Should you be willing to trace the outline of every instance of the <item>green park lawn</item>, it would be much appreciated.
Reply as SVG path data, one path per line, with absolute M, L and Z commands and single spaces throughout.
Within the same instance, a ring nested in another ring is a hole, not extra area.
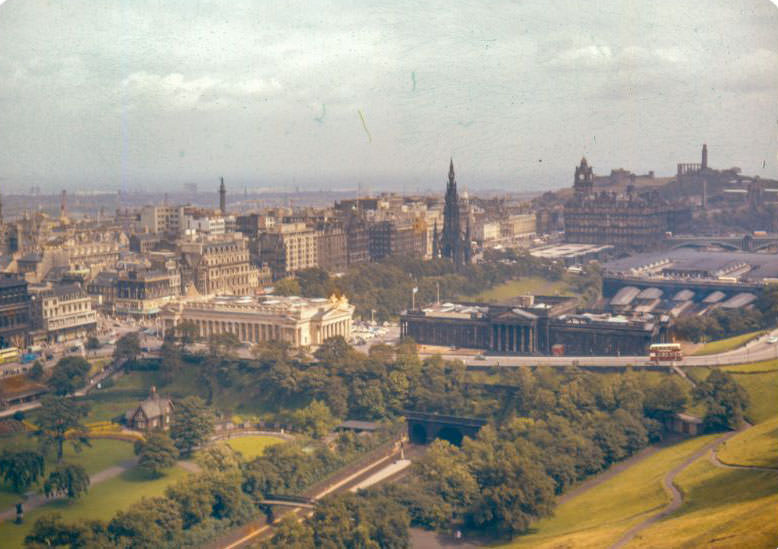
M 49 512 L 59 512 L 67 522 L 86 518 L 109 521 L 115 513 L 126 508 L 143 497 L 153 497 L 163 495 L 168 486 L 190 474 L 180 467 L 175 467 L 161 478 L 151 479 L 137 468 L 126 471 L 117 477 L 98 484 L 91 488 L 87 494 L 75 502 L 55 501 L 25 514 L 25 523 L 19 526 L 9 521 L 0 525 L 0 538 L 3 548 L 23 548 L 23 540 L 37 518 Z
M 705 344 L 693 353 L 694 356 L 700 356 L 720 353 L 735 349 L 744 345 L 750 341 L 762 335 L 767 331 L 762 330 L 710 342 Z
M 549 281 L 540 277 L 532 276 L 510 281 L 493 287 L 474 295 L 467 296 L 463 296 L 463 299 L 475 301 L 494 302 L 499 302 L 522 295 L 532 294 L 535 295 L 571 295 L 568 284 L 564 280 L 554 281 Z
M 641 532 L 627 547 L 632 548 L 675 548 L 722 547 L 740 548 L 775 547 L 778 543 L 778 523 L 775 519 L 778 506 L 778 473 L 716 468 L 705 455 L 676 477 L 676 482 L 684 495 L 684 503 L 678 511 Z M 729 443 L 750 433 L 748 431 L 734 437 Z
M 273 445 L 285 442 L 283 439 L 277 437 L 261 435 L 250 435 L 232 438 L 225 441 L 232 449 L 242 454 L 245 459 L 250 460 L 263 454 L 266 448 Z
M 133 445 L 127 442 L 107 439 L 96 439 L 91 441 L 91 447 L 85 447 L 80 453 L 76 453 L 69 444 L 66 443 L 64 461 L 70 463 L 82 465 L 87 471 L 91 475 L 134 457 Z M 0 439 L 0 449 L 6 449 L 37 448 L 37 443 L 31 435 L 20 434 L 13 437 Z M 19 497 L 4 481 L 0 481 L 0 510 L 4 510 L 18 501 Z M 47 473 L 55 467 L 53 456 L 48 456 L 46 466 Z
M 684 441 L 663 449 L 596 486 L 564 502 L 555 509 L 554 516 L 539 521 L 529 534 L 515 539 L 503 547 L 518 548 L 540 547 L 551 548 L 559 547 L 594 548 L 608 547 L 630 528 L 661 508 L 669 502 L 669 495 L 664 491 L 661 482 L 665 474 L 701 447 L 712 440 L 713 436 L 703 436 Z

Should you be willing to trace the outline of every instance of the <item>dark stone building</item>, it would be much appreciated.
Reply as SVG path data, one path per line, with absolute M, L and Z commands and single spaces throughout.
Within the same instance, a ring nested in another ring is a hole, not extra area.
M 691 211 L 688 206 L 662 199 L 657 192 L 637 194 L 631 186 L 623 195 L 606 192 L 595 193 L 593 189 L 593 172 L 584 157 L 575 171 L 574 188 L 575 196 L 564 205 L 565 240 L 572 243 L 607 244 L 624 248 L 643 250 L 659 247 L 666 236 L 667 232 L 675 232 L 683 229 L 690 219 Z
M 377 261 L 390 256 L 422 256 L 424 252 L 424 233 L 420 232 L 412 223 L 402 223 L 395 221 L 380 221 L 370 225 L 368 229 L 369 244 L 368 248 L 371 261 Z
M 22 348 L 27 344 L 28 335 L 31 328 L 30 319 L 31 299 L 26 281 L 19 278 L 0 278 L 0 348 L 14 346 Z
M 423 309 L 406 311 L 401 317 L 401 335 L 422 344 L 463 347 L 505 354 L 548 355 L 556 345 L 566 355 L 647 355 L 649 344 L 662 338 L 663 326 L 652 319 L 639 319 L 631 320 L 604 315 L 582 314 L 570 314 L 576 303 L 575 299 L 552 296 L 541 296 L 530 300 L 523 306 L 469 303 L 457 304 L 448 303 Z
M 356 216 L 348 215 L 344 224 L 346 235 L 347 259 L 347 265 L 350 266 L 363 263 L 370 262 L 369 243 L 369 236 L 367 226 L 364 220 Z
M 317 262 L 319 267 L 329 272 L 342 272 L 346 270 L 348 266 L 347 236 L 342 227 L 337 224 L 327 223 L 318 225 L 316 234 L 317 240 Z

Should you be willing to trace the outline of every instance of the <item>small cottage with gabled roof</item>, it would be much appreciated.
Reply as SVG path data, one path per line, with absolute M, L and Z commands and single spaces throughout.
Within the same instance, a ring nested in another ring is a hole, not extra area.
M 125 417 L 128 427 L 138 430 L 148 431 L 156 429 L 161 429 L 166 430 L 170 428 L 171 419 L 174 407 L 172 401 L 167 398 L 162 398 L 157 392 L 156 387 L 152 386 L 149 397 L 143 401 L 135 408 L 126 412 Z

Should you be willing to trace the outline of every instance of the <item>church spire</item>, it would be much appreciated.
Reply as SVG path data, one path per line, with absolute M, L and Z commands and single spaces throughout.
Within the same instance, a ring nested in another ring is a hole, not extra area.
M 456 187 L 455 173 L 453 163 L 453 157 L 451 157 L 450 160 L 450 165 L 448 177 L 449 181 L 449 186 L 453 186 Z

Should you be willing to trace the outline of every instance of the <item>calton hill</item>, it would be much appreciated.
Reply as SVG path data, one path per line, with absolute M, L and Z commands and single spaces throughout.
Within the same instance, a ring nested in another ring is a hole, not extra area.
M 778 537 L 773 515 L 778 501 L 776 448 L 778 360 L 739 365 L 687 367 L 682 377 L 670 368 L 585 369 L 577 367 L 468 368 L 464 362 L 421 353 L 413 340 L 374 344 L 364 353 L 335 336 L 313 351 L 271 341 L 249 347 L 229 333 L 202 340 L 186 322 L 168 334 L 158 352 L 143 353 L 137 333 L 120 338 L 110 364 L 79 357 L 64 357 L 52 369 L 32 368 L 25 377 L 49 388 L 38 408 L 9 416 L 0 421 L 0 541 L 7 547 L 108 547 L 141 548 L 226 547 L 250 531 L 260 533 L 244 543 L 268 547 L 409 547 L 412 540 L 458 535 L 481 544 L 510 547 L 624 547 L 731 546 L 722 536 L 736 536 L 738 546 L 764 547 Z M 412 288 L 418 287 L 417 299 L 431 301 L 491 292 L 527 292 L 532 285 L 552 285 L 555 292 L 579 295 L 582 304 L 597 300 L 598 269 L 572 276 L 550 263 L 507 254 L 495 261 L 454 272 L 449 263 L 406 260 L 366 265 L 337 279 L 315 269 L 278 284 L 278 292 L 316 297 L 343 292 L 356 306 L 359 317 L 391 320 L 408 305 Z M 485 420 L 476 436 L 415 445 L 403 438 L 407 411 Z M 329 490 L 372 459 L 383 455 L 413 464 L 363 490 Z M 716 317 L 717 323 L 742 321 L 743 333 L 772 328 L 772 297 L 766 294 L 747 319 Z M 303 513 L 289 513 L 274 503 L 286 499 L 307 503 Z M 673 432 L 677 418 L 690 418 L 697 436 Z M 106 366 L 113 374 L 96 385 L 89 381 Z

